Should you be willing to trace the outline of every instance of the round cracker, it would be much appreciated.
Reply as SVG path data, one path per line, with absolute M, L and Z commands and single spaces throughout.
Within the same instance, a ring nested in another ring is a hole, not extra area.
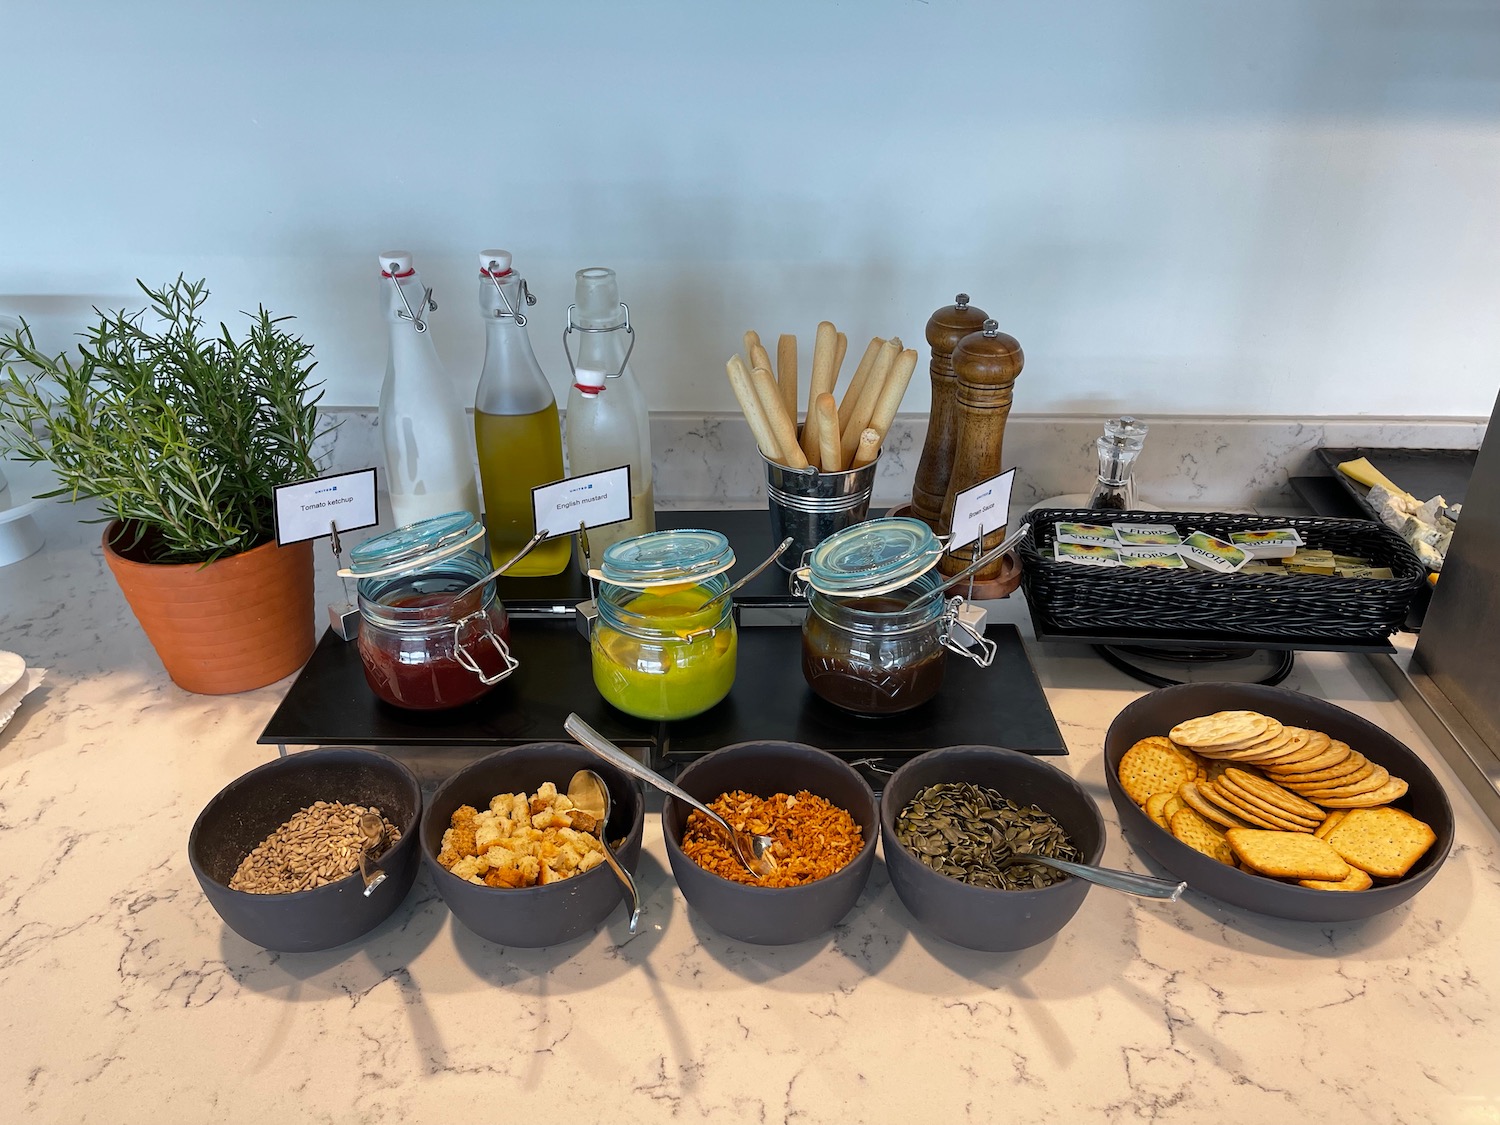
M 1373 792 L 1352 797 L 1320 798 L 1316 800 L 1318 804 L 1327 808 L 1367 808 L 1388 804 L 1407 793 L 1408 785 L 1404 780 L 1393 777 L 1382 788 Z
M 1345 743 L 1334 741 L 1330 748 L 1315 756 L 1298 761 L 1283 761 L 1276 763 L 1274 772 L 1288 774 L 1296 774 L 1316 772 L 1330 767 L 1345 761 L 1353 752 Z
M 1158 792 L 1175 792 L 1183 782 L 1196 778 L 1199 768 L 1196 758 L 1164 737 L 1154 736 L 1137 741 L 1122 757 L 1118 769 L 1118 776 L 1121 786 L 1132 800 L 1142 806 L 1147 798 Z
M 1254 796 L 1262 797 L 1265 801 L 1306 818 L 1322 819 L 1322 813 L 1318 808 L 1296 794 L 1267 779 L 1232 768 L 1226 771 L 1220 783 Z
M 1310 800 L 1314 800 L 1325 797 L 1349 797 L 1375 791 L 1381 788 L 1391 780 L 1391 774 L 1383 767 L 1377 767 L 1375 773 L 1356 782 L 1345 784 L 1298 790 Z
M 1229 866 L 1234 866 L 1234 854 L 1223 834 L 1190 807 L 1186 807 L 1177 811 L 1171 819 L 1170 828 L 1172 835 L 1185 844 Z
M 1247 710 L 1219 711 L 1186 720 L 1174 726 L 1169 732 L 1170 739 L 1176 744 L 1193 749 L 1220 747 L 1226 749 L 1235 748 L 1235 744 L 1252 742 L 1264 735 L 1273 720 L 1257 712 Z
M 1273 827 L 1291 831 L 1312 831 L 1321 820 L 1290 813 L 1266 801 L 1233 788 L 1221 781 L 1216 787 L 1217 795 L 1237 810 L 1247 820 L 1252 816 L 1271 823 L 1260 825 L 1264 827 Z
M 1224 828 L 1248 826 L 1248 822 L 1236 816 L 1207 800 L 1196 782 L 1191 782 L 1183 785 L 1179 790 L 1179 796 L 1185 806 L 1209 821 Z
M 1311 831 L 1310 827 L 1306 828 L 1247 803 L 1241 804 L 1224 787 L 1211 784 L 1199 786 L 1199 793 L 1204 799 L 1249 825 L 1269 830 L 1296 831 Z
M 1340 779 L 1357 780 L 1359 776 L 1369 776 L 1376 767 L 1360 754 L 1355 751 L 1342 763 L 1308 774 L 1286 774 L 1287 778 L 1301 784 L 1318 783 L 1332 783 Z M 1285 784 L 1274 768 L 1268 765 L 1262 764 L 1262 769 L 1270 779 L 1280 784 Z

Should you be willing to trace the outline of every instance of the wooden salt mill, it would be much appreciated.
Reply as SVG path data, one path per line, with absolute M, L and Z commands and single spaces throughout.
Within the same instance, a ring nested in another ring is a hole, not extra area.
M 942 509 L 940 531 L 945 533 L 951 528 L 957 494 L 1001 473 L 1003 434 L 1012 403 L 1012 388 L 1025 360 L 1017 339 L 999 331 L 996 321 L 986 318 L 980 331 L 965 336 L 957 345 L 951 358 L 956 382 L 957 435 L 954 465 Z M 1011 552 L 975 573 L 975 598 L 1000 598 L 1019 583 L 1019 562 Z M 938 567 L 943 574 L 956 574 L 975 559 L 974 543 L 942 556 Z M 981 550 L 990 550 L 1003 540 L 1005 527 L 986 528 Z
M 952 352 L 964 337 L 981 329 L 988 316 L 983 310 L 969 305 L 969 294 L 958 293 L 954 304 L 936 310 L 926 323 L 926 339 L 930 348 L 931 403 L 927 435 L 915 475 L 910 512 L 936 530 L 939 526 L 955 459 L 957 436 L 957 384 L 952 362 Z

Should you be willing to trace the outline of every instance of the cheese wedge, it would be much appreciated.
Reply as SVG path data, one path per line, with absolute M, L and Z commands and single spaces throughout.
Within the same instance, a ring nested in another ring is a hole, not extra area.
M 1369 487 L 1380 485 L 1393 494 L 1400 496 L 1411 496 L 1373 466 L 1367 458 L 1361 457 L 1356 459 L 1337 464 L 1338 470 L 1357 482 Z

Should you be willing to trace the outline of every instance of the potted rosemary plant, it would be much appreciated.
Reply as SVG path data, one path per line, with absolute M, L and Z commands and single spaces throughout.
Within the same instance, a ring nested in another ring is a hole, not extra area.
M 222 694 L 263 686 L 301 667 L 315 645 L 311 543 L 282 548 L 275 541 L 273 489 L 316 475 L 315 446 L 325 432 L 318 418 L 311 347 L 285 328 L 286 319 L 259 309 L 240 339 L 224 324 L 207 333 L 199 311 L 208 295 L 206 284 L 179 279 L 155 291 L 139 281 L 149 306 L 135 313 L 97 311 L 99 320 L 85 331 L 76 358 L 39 352 L 28 324 L 0 339 L 0 455 L 49 464 L 59 483 L 50 496 L 95 500 L 103 513 L 105 557 L 139 621 L 175 683 L 191 691 Z

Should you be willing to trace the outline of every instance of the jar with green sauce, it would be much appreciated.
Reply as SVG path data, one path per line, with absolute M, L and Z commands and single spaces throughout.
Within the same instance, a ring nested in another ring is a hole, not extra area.
M 599 571 L 598 613 L 590 629 L 591 660 L 594 682 L 604 699 L 629 715 L 652 720 L 684 719 L 704 712 L 725 698 L 733 685 L 737 653 L 737 634 L 731 597 L 714 599 L 728 588 L 727 572 L 735 563 L 734 553 L 722 533 L 706 530 L 659 531 L 621 541 L 608 547 Z

